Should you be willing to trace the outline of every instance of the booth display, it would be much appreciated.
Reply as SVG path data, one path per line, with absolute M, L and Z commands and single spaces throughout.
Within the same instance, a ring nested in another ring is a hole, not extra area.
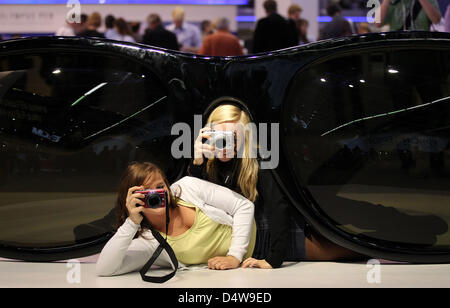
M 297 219 L 305 219 L 312 227 L 337 244 L 373 257 L 399 261 L 433 263 L 450 261 L 450 89 L 450 34 L 418 32 L 400 32 L 348 37 L 262 54 L 239 57 L 207 57 L 155 48 L 149 46 L 97 39 L 49 37 L 23 39 L 0 42 L 0 257 L 34 261 L 64 260 L 98 253 L 114 232 L 116 191 L 121 172 L 130 161 L 150 161 L 159 163 L 172 182 L 184 175 L 189 158 L 176 158 L 171 155 L 172 142 L 178 137 L 171 130 L 176 123 L 186 123 L 194 129 L 194 115 L 202 115 L 214 100 L 225 96 L 234 97 L 245 103 L 256 124 L 279 123 L 280 156 L 278 165 L 272 171 L 296 211 Z

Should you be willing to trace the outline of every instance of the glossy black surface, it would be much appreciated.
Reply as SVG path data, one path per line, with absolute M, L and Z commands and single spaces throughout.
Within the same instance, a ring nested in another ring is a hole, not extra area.
M 450 234 L 447 226 L 450 221 L 450 96 L 450 53 L 446 47 L 437 47 L 432 51 L 424 47 L 363 50 L 334 56 L 297 73 L 294 79 L 285 104 L 286 142 L 288 156 L 298 180 L 302 182 L 323 213 L 346 233 L 371 241 L 385 241 L 400 246 L 429 251 L 448 251 L 450 247 Z
M 413 262 L 445 262 L 450 260 L 448 224 L 450 213 L 448 175 L 448 136 L 449 48 L 450 35 L 434 33 L 389 33 L 332 40 L 266 54 L 232 58 L 210 58 L 156 49 L 141 45 L 77 38 L 35 38 L 0 43 L 0 141 L 2 149 L 0 191 L 0 256 L 33 260 L 67 259 L 98 252 L 112 233 L 114 196 L 122 167 L 132 160 L 157 160 L 173 181 L 182 174 L 187 159 L 173 159 L 170 152 L 172 124 L 185 121 L 193 128 L 194 114 L 202 114 L 213 100 L 223 96 L 237 97 L 246 103 L 256 123 L 281 123 L 281 155 L 279 167 L 273 171 L 296 208 L 317 230 L 336 243 L 374 257 Z M 80 100 L 83 94 L 97 87 L 93 93 Z

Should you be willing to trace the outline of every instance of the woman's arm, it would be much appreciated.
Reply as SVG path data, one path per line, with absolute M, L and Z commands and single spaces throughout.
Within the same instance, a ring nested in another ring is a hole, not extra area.
M 419 0 L 419 1 L 422 6 L 422 7 L 433 24 L 435 24 L 439 23 L 442 17 L 441 16 L 439 9 L 428 0 Z M 436 3 L 435 3 L 436 5 L 438 4 Z
M 158 246 L 159 244 L 150 233 L 148 241 L 142 238 L 132 240 L 139 228 L 139 225 L 135 223 L 129 218 L 127 218 L 123 225 L 118 229 L 116 233 L 108 242 L 104 247 L 96 264 L 96 272 L 98 276 L 112 276 L 140 270 L 150 258 Z M 171 266 L 166 252 L 164 250 L 156 261 L 154 265 L 165 266 Z
M 181 190 L 181 198 L 186 201 L 194 203 L 201 202 L 205 205 L 220 210 L 215 212 L 213 210 L 209 213 L 205 212 L 205 214 L 213 214 L 226 213 L 232 217 L 232 239 L 228 255 L 235 257 L 240 262 L 242 262 L 242 257 L 246 254 L 249 243 L 253 225 L 254 215 L 254 206 L 252 202 L 239 194 L 225 187 L 193 177 L 185 177 L 174 184 L 180 186 Z M 215 218 L 210 216 L 210 218 Z
M 261 195 L 261 204 L 257 204 L 263 207 L 268 220 L 270 239 L 270 248 L 268 256 L 264 259 L 274 268 L 277 268 L 281 266 L 288 244 L 291 221 L 289 211 L 289 205 L 285 196 L 278 186 L 270 170 L 260 170 L 258 181 L 258 191 Z
M 380 23 L 376 23 L 376 26 L 379 27 L 383 26 L 385 22 L 387 13 L 389 8 L 390 2 L 390 0 L 383 0 L 383 1 L 380 7 Z
M 191 161 L 188 167 L 187 174 L 190 176 L 195 177 L 201 179 L 205 179 L 204 174 L 205 168 L 206 170 L 206 165 L 207 161 L 206 160 L 201 164 L 199 165 L 195 164 L 194 160 L 191 160 Z

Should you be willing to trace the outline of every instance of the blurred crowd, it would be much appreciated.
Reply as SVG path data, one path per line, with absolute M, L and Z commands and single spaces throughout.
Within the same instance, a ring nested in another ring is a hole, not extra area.
M 295 4 L 290 6 L 287 13 L 288 20 L 278 14 L 277 4 L 276 0 L 265 0 L 264 6 L 267 16 L 259 20 L 254 31 L 252 43 L 250 48 L 246 48 L 244 41 L 230 31 L 230 20 L 224 17 L 213 20 L 203 20 L 199 25 L 187 22 L 185 10 L 181 7 L 176 7 L 172 12 L 172 19 L 170 23 L 165 23 L 157 13 L 153 13 L 148 16 L 145 24 L 146 28 L 141 30 L 142 24 L 127 21 L 122 18 L 109 15 L 104 18 L 97 12 L 88 15 L 82 14 L 80 23 L 67 23 L 55 32 L 56 36 L 79 36 L 104 38 L 121 41 L 141 43 L 157 47 L 212 56 L 235 56 L 250 53 L 255 53 L 301 45 L 309 43 L 316 39 L 308 36 L 309 21 L 301 18 L 302 8 Z M 104 24 L 105 31 L 99 32 Z
M 99 13 L 95 12 L 89 15 L 82 14 L 80 23 L 67 23 L 55 32 L 56 36 L 73 36 L 96 37 L 128 42 L 135 42 L 163 48 L 212 56 L 232 56 L 276 50 L 306 44 L 318 40 L 342 37 L 354 34 L 363 34 L 371 32 L 407 30 L 430 30 L 450 32 L 450 4 L 444 15 L 441 14 L 437 0 L 382 0 L 380 10 L 380 20 L 376 23 L 353 23 L 342 15 L 342 9 L 339 3 L 344 0 L 329 0 L 326 11 L 330 19 L 320 30 L 318 37 L 308 36 L 309 20 L 302 18 L 303 8 L 296 4 L 291 5 L 286 12 L 287 18 L 283 17 L 278 11 L 277 2 L 273 0 L 266 0 L 263 4 L 266 16 L 258 20 L 249 44 L 230 31 L 230 21 L 226 18 L 219 18 L 215 20 L 205 20 L 198 24 L 186 22 L 185 10 L 181 7 L 176 7 L 172 13 L 172 20 L 164 22 L 157 13 L 150 14 L 145 23 L 127 21 L 123 18 L 109 15 L 103 19 Z

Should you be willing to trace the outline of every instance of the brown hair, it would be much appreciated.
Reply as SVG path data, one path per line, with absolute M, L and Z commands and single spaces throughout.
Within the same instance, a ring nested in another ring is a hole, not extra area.
M 123 35 L 132 35 L 132 32 L 127 22 L 123 18 L 119 18 L 115 20 L 114 24 L 117 29 L 118 34 Z
M 162 170 L 154 164 L 149 162 L 131 162 L 122 175 L 119 186 L 116 202 L 116 208 L 115 208 L 117 220 L 116 228 L 118 228 L 124 223 L 128 216 L 128 210 L 126 206 L 126 200 L 129 188 L 137 186 L 143 185 L 147 178 L 154 172 L 158 172 L 162 178 L 166 187 L 169 188 L 170 184 Z M 173 209 L 177 207 L 177 202 L 176 198 L 169 189 L 167 190 L 168 202 L 169 208 Z M 150 228 L 147 220 L 143 219 L 141 223 L 141 228 L 139 231 L 138 236 L 142 234 L 142 232 Z
M 90 14 L 87 21 L 88 25 L 88 26 L 92 26 L 96 28 L 98 28 L 100 27 L 102 23 L 102 19 L 100 13 L 96 12 L 95 12 L 91 14 Z
M 273 13 L 277 12 L 277 2 L 274 0 L 266 0 L 263 4 L 263 6 L 266 12 L 269 13 Z
M 147 21 L 148 25 L 158 25 L 162 23 L 161 17 L 157 14 L 153 13 L 147 17 Z

